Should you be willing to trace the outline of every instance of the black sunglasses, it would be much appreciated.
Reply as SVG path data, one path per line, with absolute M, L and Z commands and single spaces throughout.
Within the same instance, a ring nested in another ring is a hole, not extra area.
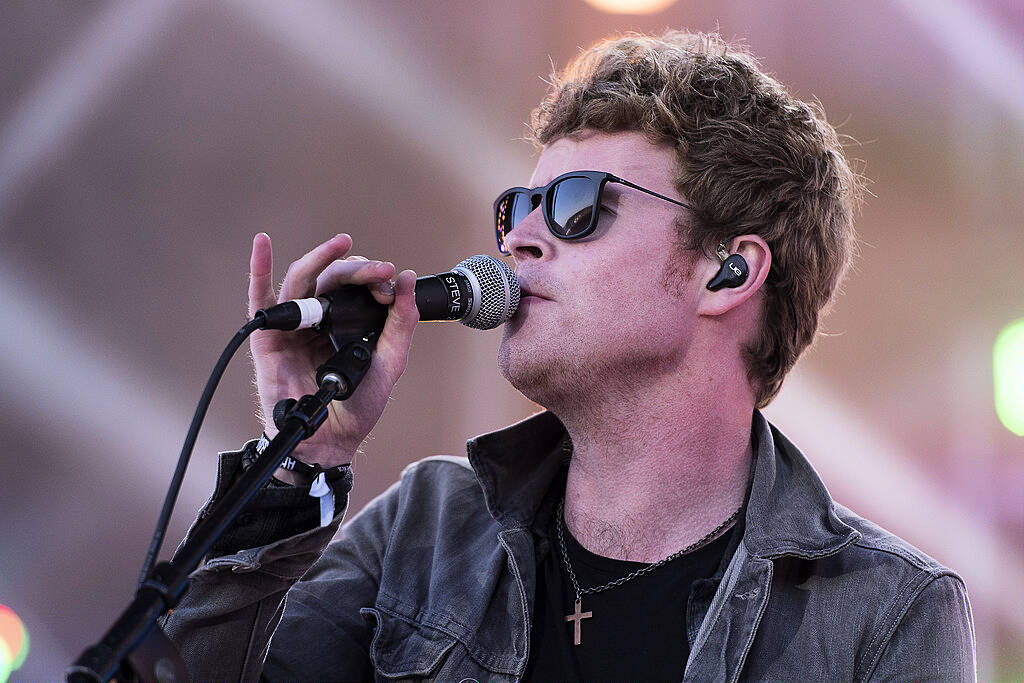
M 502 254 L 511 254 L 505 243 L 505 237 L 530 213 L 540 205 L 543 209 L 543 216 L 551 234 L 560 239 L 580 239 L 592 233 L 597 225 L 602 194 L 605 184 L 609 182 L 622 184 L 686 208 L 691 206 L 625 180 L 607 172 L 591 171 L 574 171 L 558 176 L 546 185 L 538 188 L 513 187 L 503 192 L 494 202 L 496 237 L 499 250 Z

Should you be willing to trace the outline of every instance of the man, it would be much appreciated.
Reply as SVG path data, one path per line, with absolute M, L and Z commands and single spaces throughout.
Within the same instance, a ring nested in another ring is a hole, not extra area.
M 347 257 L 352 239 L 340 234 L 291 265 L 278 294 L 272 289 L 270 238 L 259 234 L 252 245 L 251 310 L 348 283 L 365 284 L 391 309 L 369 373 L 360 388 L 295 455 L 333 473 L 337 516 L 323 528 L 301 473 L 281 471 L 215 549 L 166 625 L 198 679 L 345 680 L 389 678 L 452 680 L 974 680 L 974 636 L 963 580 L 913 547 L 833 502 L 805 457 L 760 414 L 815 333 L 819 313 L 833 293 L 850 256 L 856 179 L 844 159 L 835 133 L 815 108 L 795 100 L 743 55 L 712 37 L 669 33 L 660 37 L 628 36 L 594 46 L 565 70 L 532 118 L 534 136 L 543 149 L 529 188 L 511 188 L 495 204 L 499 245 L 513 260 L 525 298 L 504 332 L 498 358 L 505 378 L 548 411 L 468 443 L 469 459 L 433 458 L 409 466 L 401 480 L 351 520 L 324 550 L 340 522 L 351 480 L 346 464 L 375 423 L 406 362 L 416 318 L 411 270 L 396 274 L 393 264 Z M 252 338 L 257 381 L 264 414 L 280 399 L 310 392 L 314 367 L 327 355 L 322 339 L 267 332 Z M 224 455 L 215 498 L 258 446 Z

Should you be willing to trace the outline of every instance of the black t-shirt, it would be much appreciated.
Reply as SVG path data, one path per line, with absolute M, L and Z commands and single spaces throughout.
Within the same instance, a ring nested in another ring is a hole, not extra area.
M 580 621 L 580 645 L 573 645 L 575 624 L 564 619 L 575 612 L 575 595 L 558 546 L 556 532 L 552 528 L 550 549 L 537 568 L 537 593 L 534 608 L 529 659 L 525 675 L 527 681 L 681 681 L 689 653 L 686 618 L 687 603 L 694 580 L 713 577 L 730 547 L 731 532 L 726 532 L 709 544 L 616 587 L 594 594 L 583 594 L 581 611 L 593 615 Z M 642 563 L 611 559 L 588 552 L 564 529 L 566 549 L 580 586 L 584 588 L 603 585 L 646 565 Z

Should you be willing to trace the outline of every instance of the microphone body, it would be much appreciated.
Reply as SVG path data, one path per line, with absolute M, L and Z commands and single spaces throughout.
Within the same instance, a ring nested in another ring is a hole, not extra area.
M 520 299 L 519 285 L 514 273 L 505 262 L 486 255 L 478 255 L 462 261 L 450 271 L 417 278 L 415 286 L 416 304 L 422 321 L 458 321 L 477 329 L 490 329 L 504 323 L 514 314 Z M 313 328 L 329 333 L 362 332 L 383 329 L 388 307 L 376 301 L 366 286 L 347 285 L 315 297 L 285 302 L 256 313 L 264 317 L 263 329 L 291 330 Z
M 469 277 L 457 269 L 449 272 L 425 276 L 417 278 L 415 286 L 415 295 L 417 308 L 423 321 L 436 321 L 459 320 L 472 315 L 474 308 L 479 309 L 479 299 L 482 295 L 478 287 L 474 288 Z

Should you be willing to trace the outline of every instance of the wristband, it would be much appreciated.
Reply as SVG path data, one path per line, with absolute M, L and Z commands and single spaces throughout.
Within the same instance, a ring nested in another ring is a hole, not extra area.
M 333 519 L 335 503 L 333 489 L 330 484 L 344 476 L 351 463 L 347 463 L 330 468 L 324 468 L 318 464 L 308 464 L 286 455 L 279 468 L 307 476 L 311 479 L 309 495 L 319 500 L 320 510 L 320 526 L 324 527 L 329 525 Z M 244 471 L 250 468 L 260 454 L 261 456 L 271 442 L 264 432 L 252 449 L 246 449 L 242 457 L 242 465 Z

